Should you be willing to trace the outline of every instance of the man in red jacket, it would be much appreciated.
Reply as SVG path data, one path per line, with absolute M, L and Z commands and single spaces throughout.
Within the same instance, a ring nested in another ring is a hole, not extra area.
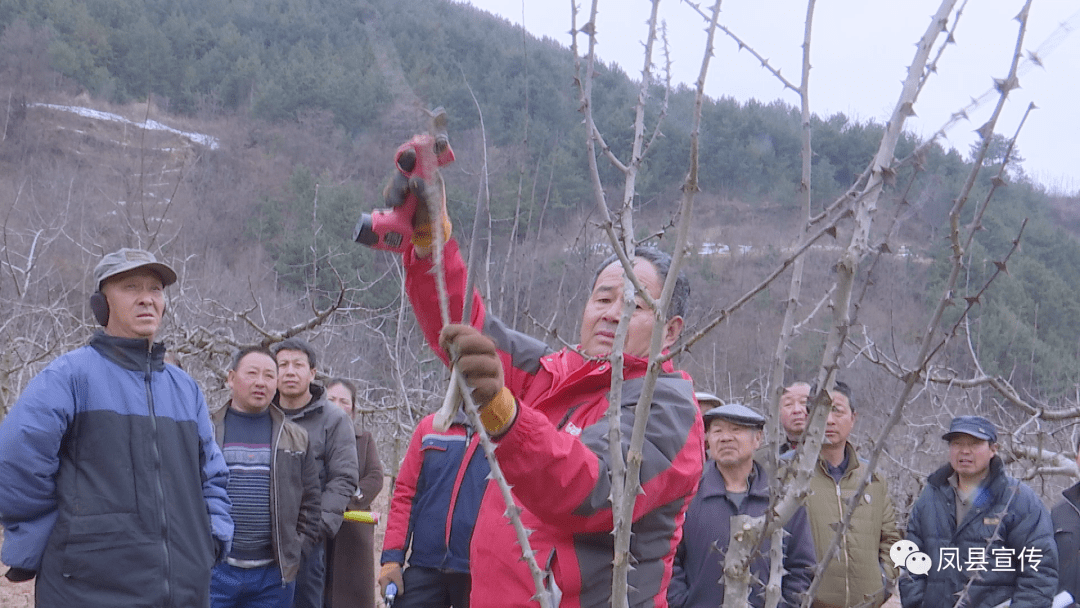
M 624 279 L 622 267 L 611 258 L 600 266 L 583 314 L 579 346 L 554 351 L 542 342 L 508 328 L 487 312 L 478 294 L 473 300 L 471 324 L 442 327 L 432 266 L 430 230 L 404 253 L 406 288 L 421 327 L 435 352 L 448 363 L 450 351 L 470 386 L 484 426 L 497 442 L 499 463 L 512 488 L 525 527 L 534 531 L 529 540 L 547 582 L 544 591 L 562 608 L 609 606 L 613 553 L 607 411 L 615 333 L 622 312 Z M 632 568 L 629 572 L 629 605 L 665 607 L 675 549 L 681 536 L 681 524 L 703 470 L 703 429 L 690 377 L 667 362 L 656 385 L 645 434 L 640 492 L 633 510 Z M 471 571 L 477 574 L 472 583 L 471 607 L 540 606 L 533 596 L 537 593 L 508 519 L 502 496 L 493 481 L 484 494 L 470 549 Z M 681 333 L 689 292 L 688 282 L 681 275 L 668 310 L 657 316 L 639 296 L 626 339 L 620 418 L 624 455 L 628 447 L 634 420 L 634 408 L 643 386 L 653 326 L 662 323 L 662 347 L 670 347 Z M 657 301 L 672 259 L 655 248 L 640 247 L 635 251 L 634 271 L 641 284 Z M 453 322 L 459 322 L 465 294 L 466 271 L 456 241 L 448 240 L 443 254 Z M 423 197 L 415 181 L 398 176 L 387 191 L 392 204 L 411 191 Z M 413 227 L 430 228 L 426 201 L 421 201 Z M 441 220 L 447 226 L 444 201 Z
M 477 435 L 462 412 L 446 431 L 440 432 L 433 428 L 434 413 L 424 417 L 413 433 L 394 486 L 382 551 L 379 582 L 381 595 L 385 595 L 390 582 L 398 586 L 395 608 L 467 608 L 470 591 L 469 550 L 481 502 L 487 486 L 490 469 Z M 408 567 L 402 569 L 408 555 Z

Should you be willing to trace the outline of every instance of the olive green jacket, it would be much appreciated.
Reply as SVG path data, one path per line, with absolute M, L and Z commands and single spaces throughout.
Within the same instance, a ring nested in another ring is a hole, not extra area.
M 852 518 L 850 528 L 844 532 L 838 551 L 826 569 L 815 598 L 815 604 L 846 607 L 858 605 L 870 597 L 874 598 L 871 605 L 877 607 L 883 603 L 898 573 L 889 556 L 891 546 L 902 538 L 896 525 L 896 515 L 885 478 L 875 473 L 865 489 Z M 814 542 L 819 562 L 835 536 L 835 525 L 841 521 L 844 504 L 853 495 L 867 464 L 859 459 L 853 446 L 849 442 L 846 447 L 849 464 L 838 485 L 828 473 L 824 460 L 820 458 L 814 470 L 807 505 Z

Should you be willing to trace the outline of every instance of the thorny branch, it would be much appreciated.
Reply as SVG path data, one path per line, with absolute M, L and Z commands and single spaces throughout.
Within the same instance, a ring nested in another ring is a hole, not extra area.
M 467 382 L 453 361 L 453 354 L 449 353 L 451 357 L 451 378 L 443 408 L 448 409 L 448 403 L 460 398 L 463 403 L 465 412 L 478 436 L 490 466 L 491 478 L 495 480 L 506 506 L 504 514 L 511 522 L 522 550 L 522 556 L 530 571 L 536 591 L 535 598 L 543 608 L 552 608 L 549 597 L 544 593 L 543 574 L 537 563 L 535 554 L 529 542 L 530 531 L 525 528 L 520 517 L 521 509 L 516 505 L 512 492 L 495 454 L 495 447 L 481 421 L 477 405 L 473 400 Z M 434 271 L 438 296 L 441 323 L 444 328 L 452 322 L 446 279 L 444 244 L 448 236 L 443 233 L 443 221 L 433 221 L 434 230 L 433 241 Z M 471 315 L 473 289 L 475 273 L 478 221 L 474 221 L 474 238 L 468 258 L 464 304 L 461 316 L 462 322 L 469 322 Z M 436 172 L 439 187 L 431 191 L 440 192 L 440 196 L 428 196 L 430 218 L 438 218 L 443 211 L 442 197 L 446 195 L 441 183 L 442 177 Z M 478 203 L 477 216 L 483 215 L 481 202 L 487 199 L 481 196 Z
M 664 284 L 659 302 L 654 301 L 635 276 L 629 255 L 634 249 L 633 208 L 637 176 L 644 154 L 659 132 L 659 124 L 647 144 L 644 135 L 645 107 L 651 82 L 652 53 L 657 31 L 659 0 L 653 0 L 636 111 L 630 161 L 621 163 L 606 145 L 593 119 L 591 96 L 595 61 L 597 0 L 593 0 L 589 22 L 577 29 L 577 6 L 572 1 L 572 49 L 575 59 L 575 74 L 586 124 L 588 161 L 595 199 L 602 221 L 602 225 L 624 269 L 626 278 L 622 296 L 624 306 L 616 331 L 613 352 L 608 358 L 612 366 L 612 377 L 606 417 L 609 429 L 611 491 L 610 496 L 615 536 L 612 584 L 612 607 L 622 607 L 628 604 L 627 572 L 630 567 L 630 545 L 634 506 L 640 491 L 640 470 L 646 425 L 656 380 L 664 362 L 659 356 L 662 344 L 665 315 L 682 263 L 694 196 L 696 192 L 697 150 L 696 135 L 700 119 L 700 101 L 712 43 L 713 29 L 709 34 L 708 51 L 702 67 L 691 137 L 690 175 L 684 185 L 673 262 Z M 649 364 L 642 390 L 635 408 L 634 425 L 625 459 L 622 451 L 621 404 L 624 346 L 636 297 L 642 298 L 657 318 L 651 338 Z M 623 175 L 623 195 L 620 216 L 620 234 L 616 234 L 608 209 L 596 161 L 596 144 L 602 146 L 602 152 Z M 588 35 L 589 48 L 583 75 L 577 33 Z
M 978 225 L 976 220 L 969 228 L 966 244 L 961 244 L 959 225 L 960 214 L 980 169 L 998 117 L 1010 90 L 1016 86 L 1015 73 L 1026 28 L 1026 17 L 1030 4 L 1029 0 L 1021 14 L 1019 31 L 1009 76 L 1000 88 L 999 102 L 992 117 L 980 130 L 982 143 L 968 178 L 950 214 L 950 223 L 953 229 L 950 236 L 954 249 L 953 268 L 936 311 L 930 321 L 921 351 L 916 360 L 915 373 L 907 374 L 904 387 L 894 403 L 890 416 L 881 430 L 867 464 L 854 493 L 845 505 L 843 518 L 829 546 L 823 555 L 815 572 L 815 578 L 803 601 L 803 608 L 808 608 L 810 601 L 820 584 L 821 574 L 838 549 L 844 531 L 848 527 L 862 493 L 872 478 L 879 457 L 891 430 L 900 420 L 903 409 L 913 388 L 927 368 L 937 349 L 932 350 L 933 336 L 948 303 L 959 276 L 963 260 L 964 248 L 970 241 Z M 946 0 L 935 18 L 936 23 L 944 24 L 952 3 Z M 898 104 L 898 112 L 908 116 L 914 99 Z M 923 42 L 928 42 L 929 30 Z M 920 44 L 920 54 L 924 51 L 924 46 Z M 901 118 L 894 113 L 894 119 Z
M 785 88 L 789 89 L 802 96 L 802 89 L 791 82 L 781 75 L 780 70 L 769 64 L 769 60 L 761 55 L 751 46 L 724 25 L 717 23 L 716 28 L 722 31 L 738 44 L 738 50 L 746 50 L 750 53 L 760 62 L 761 66 L 771 73 L 782 83 Z M 700 5 L 689 0 L 682 0 L 688 5 L 694 9 L 704 20 L 709 21 L 712 19 L 701 9 Z M 812 8 L 807 12 L 812 14 Z M 802 84 L 806 84 L 805 78 Z

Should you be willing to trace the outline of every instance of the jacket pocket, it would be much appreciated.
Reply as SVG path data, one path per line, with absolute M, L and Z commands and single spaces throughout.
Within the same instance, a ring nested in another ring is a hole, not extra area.
M 128 589 L 147 589 L 163 577 L 163 572 L 154 566 L 162 564 L 166 550 L 164 540 L 152 538 L 140 529 L 137 517 L 123 513 L 72 517 L 69 523 L 68 534 L 61 548 L 63 557 L 61 566 L 63 576 L 102 585 L 104 580 Z

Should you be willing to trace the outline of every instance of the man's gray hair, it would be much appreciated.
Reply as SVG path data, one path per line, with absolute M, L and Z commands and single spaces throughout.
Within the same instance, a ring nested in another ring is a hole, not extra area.
M 680 271 L 678 275 L 672 296 L 666 311 L 666 320 L 675 317 L 685 317 L 690 295 L 690 288 L 689 281 L 684 272 Z M 660 276 L 661 282 L 665 282 L 671 269 L 672 259 L 670 255 L 655 247 L 642 245 L 635 248 L 633 257 L 644 259 L 651 263 Z M 613 253 L 601 263 L 594 274 L 593 288 L 601 272 L 613 263 L 618 262 L 618 256 Z

